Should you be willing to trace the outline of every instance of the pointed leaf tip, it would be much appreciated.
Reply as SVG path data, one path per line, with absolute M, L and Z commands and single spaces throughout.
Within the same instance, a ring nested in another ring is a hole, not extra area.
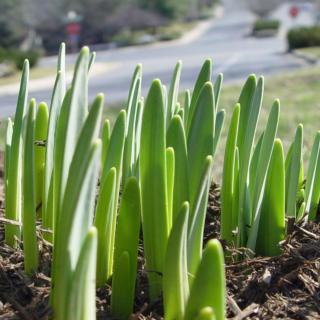
M 90 51 L 89 47 L 87 46 L 85 46 L 81 48 L 80 55 L 89 55 Z
M 95 226 L 94 226 L 90 227 L 90 228 L 88 232 L 88 237 L 93 238 L 97 236 L 97 230 Z

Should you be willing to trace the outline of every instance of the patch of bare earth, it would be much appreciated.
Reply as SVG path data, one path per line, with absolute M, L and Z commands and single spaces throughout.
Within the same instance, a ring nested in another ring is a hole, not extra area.
M 316 222 L 308 222 L 294 225 L 291 232 L 282 244 L 282 254 L 277 257 L 267 258 L 263 257 L 247 258 L 240 261 L 226 261 L 226 267 L 228 299 L 227 303 L 228 307 L 227 315 L 230 319 L 320 319 L 320 224 Z M 49 319 L 52 314 L 49 304 L 51 247 L 39 238 L 41 265 L 39 272 L 30 278 L 25 275 L 23 269 L 23 253 L 21 249 L 13 250 L 4 244 L 4 229 L 3 210 L 1 210 L 0 218 L 0 319 Z M 137 286 L 137 292 L 135 302 L 135 313 L 130 319 L 143 320 L 147 319 L 154 320 L 163 319 L 163 307 L 161 299 L 152 303 L 148 303 L 147 272 L 144 262 L 142 240 L 140 241 L 139 252 Z M 212 238 L 219 238 L 220 222 L 220 191 L 218 185 L 213 185 L 210 192 L 209 202 L 204 237 L 204 242 Z M 110 308 L 111 286 L 107 285 L 97 290 L 97 311 L 98 319 L 111 319 Z M 245 251 L 238 252 L 246 255 Z

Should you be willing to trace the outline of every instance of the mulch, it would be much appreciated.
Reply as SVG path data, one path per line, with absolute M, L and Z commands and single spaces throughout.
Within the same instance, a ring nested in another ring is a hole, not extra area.
M 238 261 L 226 261 L 228 319 L 238 320 L 247 319 L 320 319 L 320 224 L 316 222 L 301 222 L 292 226 L 291 231 L 286 240 L 281 244 L 282 254 L 277 257 L 257 257 L 253 258 L 244 250 L 235 251 L 229 248 L 233 253 L 248 255 L 245 259 Z M 21 249 L 13 250 L 4 244 L 4 224 L 0 222 L 0 319 L 50 319 L 52 312 L 49 306 L 50 290 L 50 264 L 52 248 L 39 237 L 41 264 L 41 270 L 31 278 L 25 275 L 23 269 L 23 253 Z M 163 308 L 161 299 L 151 304 L 148 302 L 147 279 L 147 273 L 144 268 L 143 249 L 141 241 L 139 248 L 137 291 L 135 303 L 135 313 L 131 318 L 138 320 L 154 320 L 163 319 Z M 212 238 L 219 238 L 220 220 L 220 191 L 218 185 L 213 185 L 210 193 L 204 237 L 204 243 Z M 97 313 L 98 319 L 110 319 L 110 307 L 111 287 L 107 285 L 97 290 Z M 0 210 L 0 217 L 4 213 Z

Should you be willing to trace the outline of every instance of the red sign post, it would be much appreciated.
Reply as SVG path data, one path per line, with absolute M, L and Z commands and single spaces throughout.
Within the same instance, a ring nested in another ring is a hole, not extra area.
M 67 34 L 70 36 L 75 36 L 73 35 L 79 36 L 80 34 L 81 28 L 80 23 L 76 22 L 71 22 L 73 23 L 69 23 L 66 28 L 67 30 Z
M 297 17 L 299 13 L 299 9 L 298 7 L 294 5 L 295 6 L 291 6 L 289 11 L 289 15 L 291 16 L 292 19 L 298 18 Z
M 78 50 L 80 37 L 81 31 L 81 26 L 80 22 L 82 18 L 73 11 L 70 11 L 67 16 L 66 21 L 65 27 L 66 33 L 68 37 L 68 43 L 72 51 L 75 52 Z

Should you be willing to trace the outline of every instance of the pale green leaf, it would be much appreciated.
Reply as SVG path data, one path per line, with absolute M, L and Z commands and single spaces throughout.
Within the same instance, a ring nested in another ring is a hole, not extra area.
M 22 211 L 23 229 L 24 265 L 25 272 L 29 275 L 37 271 L 39 258 L 36 230 L 36 200 L 35 177 L 35 165 L 34 161 L 35 157 L 35 148 L 34 144 L 36 111 L 36 103 L 34 99 L 32 99 L 29 106 L 27 119 L 25 140 L 24 149 L 23 174 L 23 207 Z
M 218 240 L 214 239 L 209 241 L 205 249 L 194 279 L 193 284 L 190 289 L 190 294 L 186 309 L 185 320 L 194 320 L 197 316 L 198 312 L 203 308 L 209 307 L 213 309 L 217 320 L 225 320 L 226 314 L 226 289 L 224 265 L 224 256 L 222 246 Z
M 168 242 L 163 273 L 163 287 L 164 305 L 165 319 L 171 320 L 169 319 L 183 320 L 183 316 L 185 311 L 185 308 L 189 293 L 187 258 L 187 237 L 188 223 L 189 205 L 186 201 L 182 206 L 173 225 Z
M 142 204 L 142 217 L 143 225 L 144 245 L 147 269 L 152 270 L 148 273 L 150 293 L 152 301 L 159 296 L 162 288 L 162 279 L 159 274 L 163 269 L 164 260 L 169 232 L 167 191 L 166 170 L 166 164 L 165 123 L 165 113 L 162 84 L 159 80 L 154 80 L 149 91 L 144 108 L 141 132 L 140 169 L 140 173 Z

